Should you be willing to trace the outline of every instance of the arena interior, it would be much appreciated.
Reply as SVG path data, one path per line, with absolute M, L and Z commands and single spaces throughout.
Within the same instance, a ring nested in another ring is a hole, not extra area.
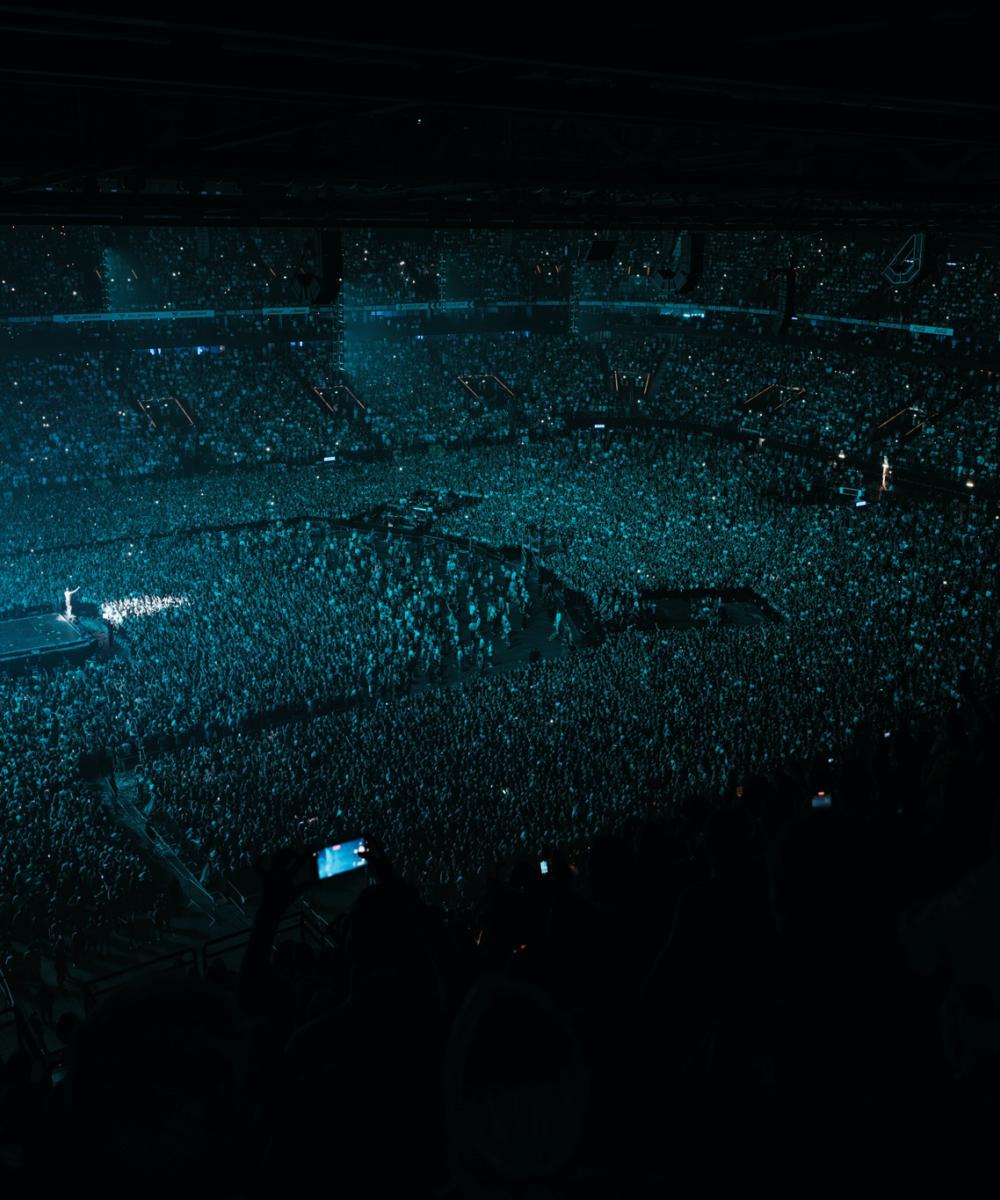
M 407 19 L 395 33 L 327 16 L 147 18 L 2 9 L 0 205 L 0 1186 L 8 1196 L 84 1192 L 253 1200 L 286 1192 L 499 1200 L 658 1195 L 672 1187 L 792 1183 L 874 1167 L 902 1178 L 986 1128 L 1000 1085 L 1000 813 L 997 788 L 1000 517 L 1000 165 L 984 29 L 975 13 L 925 15 L 902 29 L 867 12 L 850 19 L 663 16 L 561 36 L 560 21 L 509 13 L 483 41 Z

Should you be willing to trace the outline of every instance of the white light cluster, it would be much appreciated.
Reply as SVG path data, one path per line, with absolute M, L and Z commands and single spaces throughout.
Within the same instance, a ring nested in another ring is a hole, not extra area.
M 151 615 L 166 609 L 186 606 L 190 602 L 186 596 L 158 595 L 141 595 L 105 603 L 101 609 L 101 616 L 114 626 L 121 626 L 126 619 L 130 617 Z

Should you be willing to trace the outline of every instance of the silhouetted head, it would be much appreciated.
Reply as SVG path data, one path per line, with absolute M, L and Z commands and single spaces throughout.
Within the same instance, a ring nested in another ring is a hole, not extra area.
M 446 1083 L 451 1160 L 463 1195 L 490 1195 L 498 1185 L 545 1185 L 571 1164 L 582 1139 L 588 1096 L 588 1078 L 578 1040 L 545 994 L 523 984 L 496 979 L 484 981 L 472 992 L 455 1021 L 447 1052 Z

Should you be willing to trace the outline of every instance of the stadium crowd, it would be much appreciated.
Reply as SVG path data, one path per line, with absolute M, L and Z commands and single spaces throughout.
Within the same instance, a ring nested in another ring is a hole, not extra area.
M 430 888 L 418 889 L 374 837 L 368 838 L 368 886 L 324 942 L 299 941 L 280 921 L 297 896 L 304 859 L 286 847 L 263 862 L 260 908 L 237 971 L 217 957 L 202 975 L 154 974 L 114 991 L 87 1019 L 62 1017 L 66 1078 L 54 1084 L 24 1048 L 0 1063 L 0 1118 L 12 1186 L 43 1172 L 53 1186 L 93 1180 L 107 1194 L 168 1195 L 195 1177 L 202 1192 L 238 1198 L 275 1195 L 294 1160 L 298 1183 L 314 1191 L 328 1183 L 334 1158 L 339 1186 L 428 1197 L 521 1194 L 598 1197 L 661 1188 L 680 1173 L 730 1187 L 754 1174 L 791 1187 L 826 1153 L 838 1120 L 851 1126 L 829 1171 L 843 1178 L 884 1168 L 903 1181 L 939 1166 L 952 1171 L 955 1146 L 975 1142 L 996 1085 L 998 817 L 993 775 L 1000 704 L 964 689 L 959 701 L 934 719 L 917 712 L 884 737 L 875 719 L 823 773 L 794 765 L 732 776 L 725 787 L 677 804 L 669 786 L 652 790 L 642 812 L 610 817 L 572 851 L 514 841 L 514 857 L 465 905 L 442 910 Z M 487 823 L 506 805 L 499 788 L 474 798 Z M 311 765 L 291 744 L 290 785 Z M 444 811 L 438 844 L 454 830 Z M 775 1128 L 789 1142 L 776 1157 Z M 326 1155 L 302 1153 L 322 1139 Z M 282 847 L 301 832 L 293 819 Z
M 100 240 L 98 232 L 92 228 L 27 226 L 5 226 L 0 229 L 0 262 L 4 263 L 0 276 L 0 315 L 34 316 L 75 312 L 95 311 L 100 308 Z
M 440 528 L 460 540 L 518 547 L 535 525 L 546 567 L 587 598 L 598 620 L 614 630 L 638 619 L 646 590 L 749 586 L 779 609 L 785 621 L 745 630 L 613 634 L 603 646 L 533 668 L 534 684 L 490 675 L 488 642 L 516 634 L 527 595 L 522 573 L 428 544 L 422 551 L 361 533 L 330 535 L 329 481 L 310 476 L 314 501 L 325 483 L 329 506 L 306 521 L 282 524 L 302 494 L 274 492 L 264 509 L 273 522 L 261 529 L 181 532 L 203 510 L 219 518 L 220 491 L 186 509 L 161 486 L 151 509 L 125 488 L 120 497 L 161 531 L 163 516 L 178 523 L 170 536 L 18 554 L 5 560 L 2 608 L 49 603 L 64 583 L 85 586 L 80 599 L 103 603 L 142 594 L 180 596 L 186 603 L 124 620 L 113 659 L 3 680 L 7 707 L 29 694 L 36 713 L 49 710 L 77 755 L 96 750 L 127 756 L 144 744 L 151 753 L 145 798 L 182 829 L 191 865 L 213 879 L 278 843 L 292 816 L 333 835 L 342 823 L 375 828 L 414 878 L 454 882 L 456 865 L 481 877 L 494 849 L 586 836 L 600 822 L 634 809 L 658 785 L 680 798 L 721 787 L 729 773 L 841 746 L 864 715 L 883 719 L 955 698 L 960 677 L 986 681 L 996 629 L 995 581 L 1000 525 L 982 508 L 912 508 L 887 501 L 866 511 L 802 502 L 809 482 L 798 462 L 687 437 L 580 439 L 573 444 L 486 447 L 436 460 L 346 468 L 334 500 L 343 503 L 353 474 L 358 504 L 402 484 L 477 489 L 478 502 L 444 514 Z M 456 669 L 459 648 L 471 687 L 405 695 L 410 684 Z M 302 723 L 261 729 L 261 720 L 318 714 L 351 699 L 364 705 Z M 23 729 L 10 758 L 32 779 Z M 461 799 L 496 792 L 487 817 Z M 286 785 L 308 763 L 309 796 Z M 37 721 L 38 754 L 47 748 L 53 721 Z M 236 794 L 242 801 L 227 823 L 217 809 Z M 434 842 L 433 830 L 453 821 L 456 838 Z M 619 783 L 612 802 L 602 784 L 609 770 Z M 9 862 L 24 862 L 12 841 Z
M 896 462 L 958 476 L 995 477 L 1000 456 L 1000 437 L 995 404 L 995 374 L 986 368 L 880 354 L 861 356 L 839 351 L 745 339 L 729 347 L 713 343 L 709 353 L 679 342 L 668 346 L 659 361 L 658 382 L 653 400 L 641 407 L 651 415 L 680 416 L 713 425 L 739 422 L 766 435 L 834 451 L 885 452 Z M 920 431 L 906 440 L 900 435 L 918 426 Z M 909 418 L 891 425 L 892 418 L 901 412 Z
M 51 955 L 62 988 L 68 961 L 119 927 L 133 946 L 136 908 L 165 909 L 162 863 L 117 818 L 113 792 L 124 784 L 207 890 L 259 864 L 262 908 L 241 971 L 127 988 L 74 1032 L 68 1081 L 52 1089 L 22 1051 L 0 1065 L 0 1130 L 50 1186 L 96 1186 L 110 1171 L 149 1196 L 187 1186 L 238 1197 L 295 1185 L 436 1196 L 637 1194 L 680 1167 L 745 1176 L 753 1153 L 771 1155 L 777 1128 L 813 1167 L 852 1104 L 858 1164 L 901 1161 L 885 1132 L 887 1112 L 930 1140 L 994 1093 L 998 1067 L 996 700 L 1000 518 L 972 488 L 959 504 L 886 494 L 862 509 L 817 502 L 813 470 L 773 448 L 675 432 L 564 431 L 564 417 L 610 405 L 837 450 L 858 450 L 976 480 L 996 475 L 1000 438 L 991 369 L 959 356 L 891 355 L 866 333 L 848 350 L 800 328 L 788 340 L 471 333 L 346 338 L 347 400 L 327 345 L 6 357 L 0 366 L 7 421 L 0 435 L 0 612 L 59 606 L 67 588 L 114 623 L 113 643 L 85 661 L 0 675 L 0 945 L 6 979 L 34 987 L 46 1027 L 54 1023 L 38 964 Z M 92 304 L 91 268 L 113 266 L 105 301 L 138 308 L 273 299 L 311 269 L 308 249 L 274 235 L 90 232 L 46 230 L 12 243 L 0 292 L 9 314 Z M 909 293 L 875 280 L 894 246 L 799 235 L 709 235 L 691 297 L 706 304 L 769 307 L 778 270 L 794 267 L 800 302 L 863 318 L 955 323 L 960 352 L 992 334 L 992 259 L 952 248 Z M 604 263 L 550 235 L 354 235 L 346 248 L 347 300 L 505 299 L 571 271 L 579 299 L 656 294 L 660 238 L 621 238 Z M 370 840 L 373 885 L 322 949 L 280 941 L 277 922 L 295 896 L 287 848 L 358 835 Z M 515 671 L 493 667 L 540 602 L 540 565 L 590 609 L 594 637 Z M 750 588 L 776 612 L 761 623 L 651 628 L 649 592 Z M 436 518 L 435 537 L 411 539 L 343 525 L 425 493 L 463 497 Z M 904 444 L 871 440 L 879 421 L 902 410 L 924 427 Z M 772 384 L 780 402 L 746 403 Z M 337 1155 L 300 1153 L 331 1140 Z
M 0 494 L 61 485 L 181 473 L 185 470 L 266 462 L 318 461 L 331 453 L 361 451 L 370 444 L 370 434 L 352 417 L 351 406 L 331 390 L 323 347 L 267 347 L 260 349 L 240 346 L 161 349 L 123 353 L 107 352 L 0 360 L 0 389 L 6 400 L 7 418 L 0 433 Z M 324 403 L 316 389 L 331 397 Z
M 367 405 L 365 420 L 378 444 L 397 451 L 428 444 L 460 446 L 482 441 L 507 439 L 521 429 L 545 434 L 561 427 L 564 413 L 591 408 L 607 388 L 604 365 L 596 347 L 579 339 L 524 331 L 518 334 L 493 335 L 455 334 L 437 338 L 416 337 L 388 340 L 347 336 L 345 362 L 347 373 Z
M 313 232 L 264 229 L 124 228 L 103 230 L 101 240 L 103 282 L 110 311 L 173 309 L 236 309 L 256 305 L 302 303 L 300 278 L 317 271 L 318 245 Z
M 458 863 L 485 873 L 493 850 L 586 836 L 596 823 L 632 811 L 660 785 L 679 797 L 721 787 L 732 768 L 777 763 L 844 744 L 864 715 L 892 724 L 895 714 L 953 698 L 963 671 L 984 682 L 996 633 L 991 590 L 998 550 L 995 523 L 957 514 L 872 512 L 862 541 L 855 511 L 752 499 L 746 483 L 709 490 L 708 476 L 689 477 L 674 496 L 654 495 L 634 524 L 646 529 L 683 497 L 685 518 L 666 527 L 659 543 L 631 536 L 613 502 L 631 482 L 611 460 L 599 494 L 611 510 L 599 514 L 588 503 L 586 476 L 554 486 L 573 513 L 585 515 L 577 538 L 545 559 L 569 584 L 588 586 L 599 615 L 611 625 L 638 613 L 642 587 L 753 586 L 781 606 L 786 622 L 720 636 L 703 631 L 665 639 L 653 634 L 627 633 L 565 662 L 540 666 L 535 684 L 486 679 L 466 695 L 436 692 L 387 706 L 379 717 L 362 710 L 263 735 L 255 742 L 217 742 L 156 761 L 150 768 L 158 788 L 184 807 L 184 825 L 196 828 L 201 805 L 185 797 L 229 794 L 241 778 L 246 794 L 262 798 L 240 816 L 231 851 L 250 861 L 249 847 L 274 847 L 291 817 L 322 824 L 323 801 L 310 806 L 287 783 L 308 766 L 314 796 L 336 795 L 342 813 L 332 825 L 375 827 L 414 877 L 451 882 Z M 513 539 L 518 515 L 486 499 L 463 529 Z M 458 801 L 458 791 L 493 798 L 483 813 Z M 515 481 L 500 476 L 497 497 L 518 495 Z M 613 802 L 601 784 L 609 771 L 618 783 Z M 950 539 L 954 558 L 945 561 L 937 552 Z M 563 509 L 556 503 L 549 518 L 557 530 Z M 701 686 L 705 676 L 716 681 L 710 693 Z M 467 839 L 482 837 L 478 854 Z M 450 836 L 434 840 L 443 825 Z
M 52 829 L 60 847 L 75 840 L 81 861 L 113 859 L 105 880 L 109 899 L 125 901 L 137 881 L 128 854 L 113 858 L 119 839 L 107 839 L 108 820 L 85 823 L 93 797 L 75 782 L 80 760 L 88 754 L 127 755 L 144 745 L 165 749 L 188 739 L 212 740 L 258 723 L 391 694 L 418 681 L 435 682 L 487 667 L 495 641 L 506 640 L 532 604 L 520 572 L 433 541 L 422 547 L 358 533 L 334 536 L 308 522 L 295 526 L 189 535 L 132 545 L 25 555 L 5 566 L 3 609 L 18 595 L 30 606 L 47 602 L 56 573 L 65 569 L 89 578 L 88 594 L 104 600 L 104 611 L 117 626 L 118 655 L 91 659 L 81 667 L 37 668 L 24 675 L 0 676 L 4 710 L 12 715 L 3 732 L 4 793 L 14 801 L 3 817 L 9 828 L 0 852 L 0 881 L 11 886 L 20 910 L 29 902 L 41 907 L 56 864 L 36 873 L 51 845 L 35 840 L 43 829 Z M 84 887 L 90 870 L 75 870 Z M 96 897 L 88 893 L 81 901 L 88 908 Z M 170 603 L 158 603 L 167 588 Z
M 904 357 L 745 337 L 737 341 L 627 333 L 598 340 L 524 333 L 381 337 L 348 334 L 344 376 L 339 376 L 328 344 L 212 346 L 3 359 L 0 363 L 0 388 L 8 401 L 8 418 L 0 435 L 0 499 L 55 484 L 88 485 L 100 480 L 137 479 L 264 463 L 317 463 L 346 456 L 386 458 L 431 445 L 452 449 L 558 433 L 574 415 L 597 411 L 742 429 L 816 449 L 889 457 L 892 463 L 962 479 L 995 479 L 1000 459 L 996 367 L 916 356 Z M 53 403 L 56 394 L 75 398 L 68 406 Z

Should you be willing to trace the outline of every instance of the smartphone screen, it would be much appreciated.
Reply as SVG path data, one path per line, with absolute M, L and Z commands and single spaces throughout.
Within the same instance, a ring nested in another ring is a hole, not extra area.
M 822 791 L 812 797 L 811 802 L 811 808 L 816 809 L 828 808 L 832 805 L 833 795 Z
M 355 870 L 366 865 L 365 847 L 363 838 L 327 846 L 318 851 L 316 857 L 316 878 L 321 881 Z
M 541 874 L 544 875 L 548 874 L 549 870 L 549 865 L 547 860 L 541 860 L 539 864 Z

